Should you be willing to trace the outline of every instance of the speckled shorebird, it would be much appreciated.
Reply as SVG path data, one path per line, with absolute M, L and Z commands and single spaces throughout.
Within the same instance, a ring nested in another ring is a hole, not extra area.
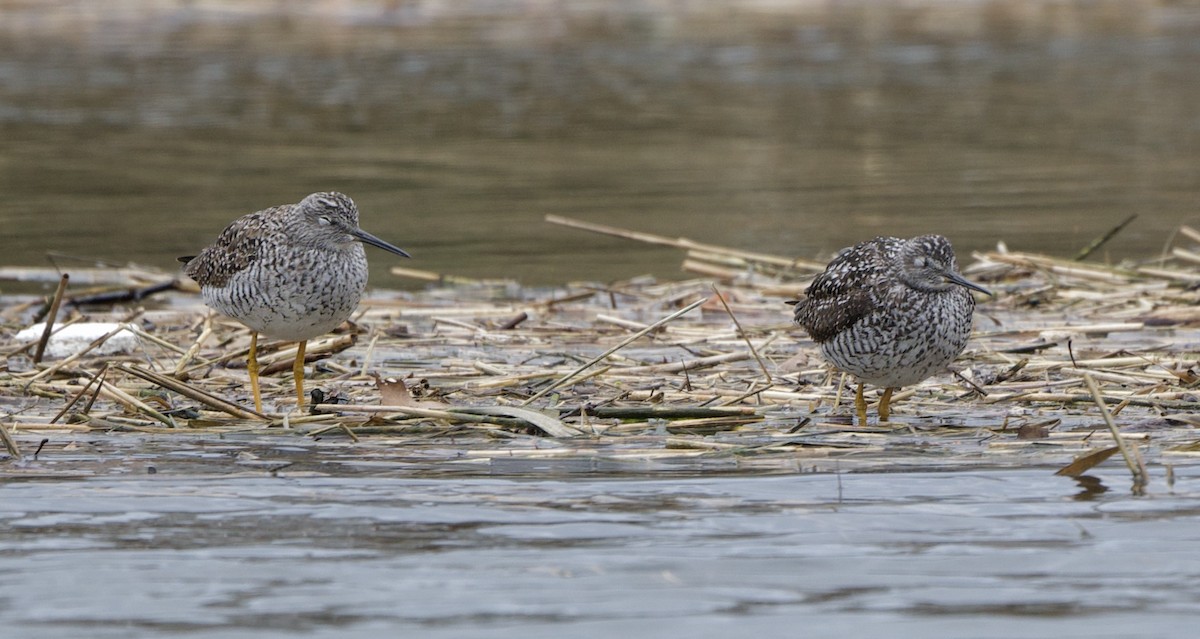
M 898 388 L 914 384 L 946 368 L 962 351 L 970 335 L 975 301 L 968 289 L 991 295 L 988 290 L 964 278 L 959 272 L 950 242 L 941 235 L 926 235 L 906 240 L 883 236 L 856 245 L 840 253 L 808 287 L 805 298 L 795 303 L 794 318 L 818 344 L 827 362 L 858 379 L 855 405 L 860 424 L 866 425 L 867 409 L 863 394 L 864 382 L 885 388 L 878 405 L 879 420 L 888 420 L 892 393 Z
M 293 371 L 298 408 L 304 404 L 303 376 L 306 341 L 331 331 L 351 316 L 360 301 L 368 279 L 368 266 L 362 243 L 368 244 L 407 258 L 409 253 L 359 228 L 359 214 L 353 201 L 343 193 L 321 192 L 311 194 L 298 203 L 277 206 L 243 216 L 227 226 L 214 243 L 195 256 L 180 258 L 186 264 L 185 273 L 199 284 L 207 305 L 251 328 L 248 368 L 256 411 L 263 412 L 256 354 L 258 333 L 281 340 L 299 343 Z

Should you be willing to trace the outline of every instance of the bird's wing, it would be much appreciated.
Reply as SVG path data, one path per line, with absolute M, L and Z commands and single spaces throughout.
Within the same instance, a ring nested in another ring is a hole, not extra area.
M 806 330 L 815 342 L 823 342 L 848 328 L 870 313 L 878 305 L 871 295 L 882 273 L 882 266 L 887 262 L 889 249 L 886 240 L 891 238 L 879 238 L 861 243 L 839 254 L 812 282 L 806 291 L 806 297 L 795 304 L 794 321 Z
M 248 267 L 261 257 L 262 248 L 267 237 L 272 231 L 271 225 L 263 224 L 264 218 L 276 209 L 268 209 L 241 217 L 229 224 L 218 237 L 215 242 L 204 249 L 196 256 L 186 262 L 185 273 L 202 286 L 212 286 L 219 287 L 225 285 L 232 276 Z

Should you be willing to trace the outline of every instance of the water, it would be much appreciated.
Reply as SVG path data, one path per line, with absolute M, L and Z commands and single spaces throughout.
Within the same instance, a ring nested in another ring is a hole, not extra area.
M 963 254 L 1005 240 L 1011 247 L 1069 255 L 1130 214 L 1141 215 L 1098 258 L 1154 255 L 1179 223 L 1195 222 L 1200 169 L 1200 9 L 1136 1 L 1095 6 L 1044 2 L 801 3 L 791 8 L 761 1 L 678 3 L 264 3 L 163 2 L 114 4 L 99 12 L 89 3 L 0 3 L 0 189 L 7 264 L 43 264 L 48 251 L 176 268 L 174 256 L 192 254 L 236 215 L 326 189 L 343 189 L 359 201 L 366 228 L 415 253 L 406 266 L 470 276 L 509 276 L 540 285 L 575 279 L 609 281 L 646 273 L 675 277 L 682 257 L 679 252 L 552 227 L 541 220 L 550 213 L 788 256 L 816 257 L 875 234 L 947 233 Z M 407 284 L 387 274 L 388 258 L 375 256 L 374 284 L 393 287 Z
M 1176 4 L 1027 2 L 777 3 L 768 1 L 555 3 L 193 2 L 0 2 L 0 212 L 5 264 L 43 264 L 48 251 L 177 269 L 174 256 L 192 254 L 236 215 L 322 189 L 346 190 L 361 204 L 364 227 L 414 253 L 413 267 L 470 276 L 515 277 L 532 284 L 678 274 L 679 252 L 565 230 L 541 222 L 550 213 L 758 251 L 813 258 L 872 235 L 945 232 L 963 254 L 1006 240 L 1011 247 L 1068 255 L 1133 212 L 1141 216 L 1097 258 L 1152 255 L 1179 223 L 1195 223 L 1200 177 L 1200 9 Z M 643 636 L 1133 637 L 1192 633 L 1200 616 L 1196 469 L 1184 466 L 1173 489 L 1157 478 L 1144 499 L 1129 496 L 1127 475 L 1113 461 L 1082 485 L 1045 469 L 734 476 L 563 460 L 442 467 L 403 447 L 386 454 L 324 440 L 248 451 L 224 441 L 120 435 L 84 435 L 20 466 L 7 461 L 0 484 L 0 637 L 310 637 Z M 391 260 L 375 254 L 374 285 L 407 285 L 385 271 Z
M 398 476 L 240 475 L 169 474 L 7 482 L 0 489 L 0 617 L 11 636 L 366 637 L 407 633 L 425 637 L 610 637 L 615 635 L 712 637 L 771 634 L 803 628 L 805 636 L 883 635 L 893 637 L 1118 637 L 1187 635 L 1200 617 L 1200 561 L 1192 550 L 1200 540 L 1195 469 L 1183 469 L 1173 490 L 1153 484 L 1150 498 L 1131 498 L 1121 489 L 1098 495 L 1041 469 L 1020 471 L 623 479 L 501 477 L 434 479 Z M 1128 480 L 1115 470 L 1099 479 L 1123 486 Z

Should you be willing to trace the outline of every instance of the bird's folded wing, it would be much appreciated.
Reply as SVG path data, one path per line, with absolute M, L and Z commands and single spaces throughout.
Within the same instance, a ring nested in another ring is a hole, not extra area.
M 803 327 L 816 342 L 824 342 L 851 326 L 870 313 L 877 306 L 870 293 L 877 285 L 880 272 L 878 266 L 885 258 L 880 252 L 880 242 L 863 243 L 843 252 L 833 259 L 824 271 L 816 277 L 806 291 L 806 297 L 795 305 L 794 320 Z
M 247 215 L 234 221 L 222 231 L 215 242 L 201 251 L 198 255 L 187 262 L 184 272 L 202 286 L 214 286 L 219 287 L 225 285 L 232 276 L 248 267 L 260 257 L 265 237 L 272 230 L 257 219 L 271 209 Z

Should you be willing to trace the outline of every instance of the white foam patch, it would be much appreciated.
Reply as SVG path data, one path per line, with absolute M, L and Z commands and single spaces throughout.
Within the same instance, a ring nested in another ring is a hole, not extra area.
M 121 324 L 98 322 L 94 323 L 79 323 L 66 326 L 51 336 L 44 354 L 45 358 L 58 359 L 70 356 L 82 350 L 93 341 L 118 328 Z M 138 346 L 135 336 L 127 331 L 120 331 L 88 353 L 96 355 L 111 355 L 131 352 Z M 45 324 L 40 323 L 20 331 L 16 336 L 17 340 L 25 342 L 35 342 L 41 339 Z

